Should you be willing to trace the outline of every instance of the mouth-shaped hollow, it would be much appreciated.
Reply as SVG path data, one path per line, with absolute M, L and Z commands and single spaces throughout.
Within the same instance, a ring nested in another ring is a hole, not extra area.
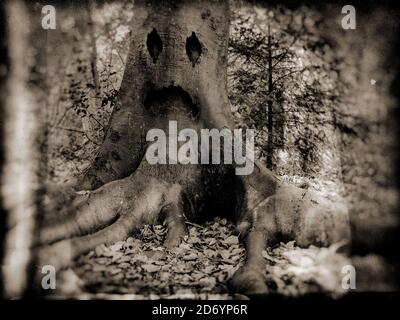
M 145 95 L 144 102 L 144 107 L 148 110 L 156 114 L 163 115 L 167 114 L 171 112 L 182 112 L 189 115 L 192 119 L 193 118 L 197 119 L 200 111 L 198 104 L 194 103 L 189 93 L 179 86 L 174 86 L 164 87 L 157 89 L 154 84 L 150 83 L 147 87 L 148 89 Z

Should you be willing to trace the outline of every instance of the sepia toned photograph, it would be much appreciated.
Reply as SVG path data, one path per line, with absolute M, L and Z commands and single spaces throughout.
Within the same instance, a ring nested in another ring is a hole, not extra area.
M 0 256 L 1 264 L 0 287 L 2 300 L 153 300 L 149 315 L 174 315 L 180 318 L 192 314 L 245 316 L 251 313 L 247 300 L 292 299 L 299 301 L 311 296 L 337 301 L 365 294 L 381 295 L 398 293 L 400 105 L 399 86 L 400 11 L 392 1 L 333 1 L 157 0 L 39 1 L 7 0 L 0 3 L 1 43 L 0 80 L 0 143 L 1 189 Z M 180 300 L 221 300 L 215 309 L 201 304 L 199 309 L 178 308 Z M 162 303 L 167 300 L 177 301 L 172 308 Z M 236 301 L 234 305 L 223 306 L 223 301 Z

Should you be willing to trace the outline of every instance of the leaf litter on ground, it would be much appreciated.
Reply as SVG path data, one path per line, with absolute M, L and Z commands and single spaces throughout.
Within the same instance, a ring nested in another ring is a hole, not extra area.
M 236 271 L 244 264 L 245 250 L 234 232 L 234 225 L 224 219 L 217 218 L 201 226 L 188 224 L 189 232 L 180 245 L 171 250 L 164 248 L 163 241 L 167 230 L 163 225 L 144 226 L 138 234 L 108 246 L 102 245 L 77 259 L 75 266 L 62 273 L 61 284 L 55 295 L 86 299 L 97 298 L 117 298 L 122 299 L 127 296 L 137 299 L 179 298 L 184 299 L 228 299 L 233 297 L 228 292 L 227 283 Z M 343 275 L 341 271 L 343 266 L 349 264 L 346 256 L 337 252 L 337 246 L 326 248 L 319 248 L 312 246 L 308 248 L 298 248 L 293 241 L 280 244 L 272 248 L 267 248 L 262 252 L 266 265 L 265 273 L 267 284 L 271 292 L 289 296 L 297 296 L 312 292 L 323 292 L 332 296 L 338 296 L 344 293 L 341 284 Z

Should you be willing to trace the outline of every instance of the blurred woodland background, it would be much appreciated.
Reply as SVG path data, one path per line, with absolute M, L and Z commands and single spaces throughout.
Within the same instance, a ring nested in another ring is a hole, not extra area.
M 256 155 L 272 170 L 286 180 L 298 185 L 308 184 L 332 198 L 338 195 L 346 197 L 350 214 L 353 242 L 353 262 L 360 271 L 359 290 L 393 290 L 395 284 L 392 276 L 398 225 L 398 137 L 399 101 L 395 87 L 398 82 L 397 38 L 399 33 L 398 14 L 385 7 L 357 7 L 357 30 L 344 30 L 341 26 L 341 5 L 328 3 L 321 5 L 271 1 L 267 4 L 259 2 L 232 1 L 228 72 L 228 91 L 237 127 L 256 129 Z M 136 25 L 131 1 L 119 0 L 69 5 L 60 2 L 55 5 L 57 10 L 57 29 L 45 31 L 40 24 L 42 3 L 32 4 L 29 9 L 31 35 L 27 53 L 30 70 L 30 84 L 37 90 L 35 95 L 42 110 L 47 129 L 43 150 L 47 157 L 45 178 L 49 183 L 62 184 L 79 175 L 93 160 L 106 132 L 109 118 L 115 105 L 129 47 L 130 30 Z

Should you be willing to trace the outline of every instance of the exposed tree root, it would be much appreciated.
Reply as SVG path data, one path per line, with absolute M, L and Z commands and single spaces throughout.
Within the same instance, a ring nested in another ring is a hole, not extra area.
M 117 241 L 126 239 L 131 233 L 138 229 L 144 224 L 153 224 L 164 218 L 168 228 L 165 244 L 168 248 L 179 244 L 181 237 L 187 233 L 182 210 L 181 187 L 177 184 L 172 184 L 152 178 L 144 179 L 138 178 L 138 174 L 134 173 L 127 178 L 111 182 L 92 192 L 84 199 L 79 201 L 74 208 L 74 214 L 63 221 L 44 227 L 40 236 L 40 244 L 47 244 L 39 250 L 39 265 L 50 264 L 57 268 L 63 268 L 71 264 L 76 257 L 90 250 L 103 243 L 110 244 Z
M 235 274 L 231 281 L 231 288 L 236 292 L 241 292 L 247 294 L 256 294 L 268 292 L 264 274 L 265 263 L 261 253 L 266 247 L 282 240 L 295 240 L 298 246 L 307 247 L 311 244 L 325 246 L 342 241 L 347 243 L 350 239 L 350 233 L 347 208 L 344 203 L 333 203 L 312 190 L 301 189 L 291 185 L 280 183 L 276 189 L 275 194 L 259 202 L 246 216 L 252 222 L 246 224 L 243 219 L 240 225 L 246 225 L 248 232 L 246 242 L 247 256 L 244 266 Z

